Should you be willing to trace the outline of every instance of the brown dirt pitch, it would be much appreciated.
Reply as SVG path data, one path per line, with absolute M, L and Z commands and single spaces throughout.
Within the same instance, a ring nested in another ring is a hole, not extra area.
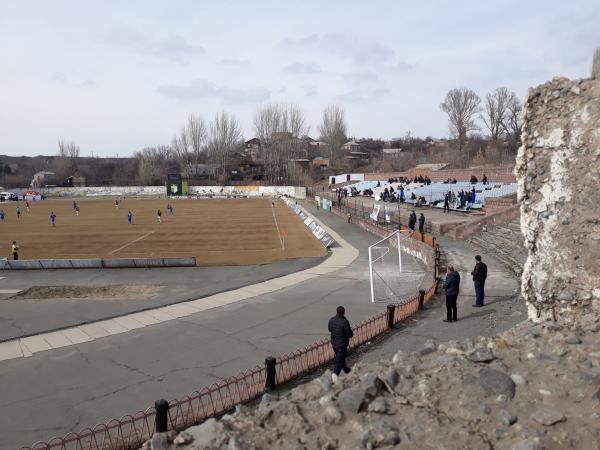
M 290 208 L 278 200 L 272 209 L 270 198 L 246 199 L 175 200 L 157 199 L 122 199 L 118 210 L 115 206 L 115 199 L 76 199 L 80 209 L 80 216 L 75 216 L 71 199 L 50 200 L 30 202 L 31 212 L 27 213 L 25 203 L 0 203 L 0 208 L 7 213 L 5 221 L 0 224 L 0 256 L 12 257 L 10 246 L 15 239 L 20 247 L 20 259 L 163 257 L 196 256 L 198 265 L 235 265 L 267 263 L 287 259 L 324 256 L 326 251 Z M 57 215 L 56 227 L 52 227 L 49 218 L 51 210 Z M 168 201 L 174 206 L 174 215 L 169 217 L 166 208 Z M 127 214 L 130 209 L 133 215 L 132 226 L 127 223 Z M 162 224 L 157 221 L 157 209 L 162 211 Z M 16 206 L 21 208 L 21 219 L 16 218 Z

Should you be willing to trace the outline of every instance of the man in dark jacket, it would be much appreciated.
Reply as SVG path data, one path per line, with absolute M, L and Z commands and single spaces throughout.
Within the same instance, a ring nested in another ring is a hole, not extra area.
M 424 232 L 424 227 L 426 219 L 423 213 L 420 213 L 419 220 L 418 218 L 419 231 L 422 235 Z
M 443 286 L 446 292 L 446 299 L 447 319 L 443 321 L 450 323 L 457 321 L 457 298 L 459 293 L 460 281 L 460 276 L 458 272 L 456 272 L 452 266 L 448 266 L 445 280 Z
M 332 377 L 334 382 L 336 381 L 338 376 L 342 370 L 346 373 L 350 373 L 350 368 L 347 367 L 345 359 L 346 358 L 349 341 L 353 336 L 353 332 L 348 321 L 345 317 L 345 308 L 342 306 L 338 306 L 336 310 L 336 315 L 329 320 L 328 326 L 328 330 L 331 334 L 331 342 L 335 355 L 335 366 Z
M 480 307 L 484 306 L 484 287 L 487 276 L 487 265 L 482 262 L 482 258 L 479 254 L 475 256 L 476 263 L 474 269 L 471 273 L 473 279 L 476 297 L 476 304 L 473 305 L 473 307 Z
M 410 213 L 408 225 L 409 229 L 409 234 L 411 234 L 415 231 L 415 227 L 417 219 L 416 212 L 415 214 L 414 210 Z

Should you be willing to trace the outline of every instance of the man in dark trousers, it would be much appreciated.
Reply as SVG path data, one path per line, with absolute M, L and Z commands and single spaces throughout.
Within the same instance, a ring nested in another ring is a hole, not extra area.
M 329 320 L 328 326 L 328 330 L 331 334 L 331 342 L 335 355 L 335 367 L 332 375 L 332 379 L 335 384 L 339 375 L 342 370 L 346 373 L 350 373 L 350 368 L 347 367 L 345 359 L 346 358 L 349 341 L 353 336 L 353 332 L 348 321 L 345 317 L 345 308 L 342 306 L 338 306 L 336 310 L 336 315 Z
M 426 219 L 423 213 L 420 213 L 419 220 L 418 218 L 419 233 L 424 234 L 424 227 Z
M 446 278 L 443 286 L 446 292 L 446 299 L 447 319 L 443 321 L 449 323 L 457 321 L 457 298 L 459 293 L 460 281 L 460 274 L 454 270 L 453 266 L 448 266 L 447 269 Z
M 479 254 L 475 256 L 476 263 L 474 269 L 471 273 L 473 279 L 476 297 L 476 304 L 473 305 L 473 307 L 480 307 L 484 306 L 484 287 L 487 276 L 487 265 L 482 262 L 482 258 Z
M 410 213 L 408 225 L 409 229 L 409 234 L 412 235 L 412 234 L 415 230 L 415 227 L 417 219 L 416 212 L 415 214 L 414 210 Z

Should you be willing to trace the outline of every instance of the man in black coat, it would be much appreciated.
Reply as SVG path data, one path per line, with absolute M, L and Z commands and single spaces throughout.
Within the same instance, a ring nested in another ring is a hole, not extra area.
M 449 323 L 457 321 L 457 298 L 459 293 L 460 283 L 460 274 L 454 270 L 453 266 L 448 266 L 447 269 L 446 278 L 443 286 L 446 292 L 446 299 L 447 319 L 443 321 Z
M 479 254 L 475 256 L 476 263 L 474 269 L 471 273 L 473 279 L 476 297 L 476 304 L 473 305 L 473 307 L 480 307 L 484 306 L 484 287 L 487 276 L 487 265 L 482 262 L 482 258 Z
M 345 317 L 345 308 L 342 306 L 338 306 L 336 310 L 336 315 L 329 320 L 328 326 L 328 330 L 331 334 L 331 342 L 335 355 L 335 366 L 332 377 L 335 382 L 342 369 L 345 373 L 350 373 L 350 368 L 347 367 L 345 359 L 347 355 L 347 351 L 350 339 L 354 336 L 348 320 Z
M 423 213 L 421 213 L 419 217 L 418 223 L 419 225 L 419 231 L 422 235 L 424 232 L 424 227 L 426 219 Z
M 415 231 L 415 227 L 417 219 L 416 213 L 413 211 L 411 211 L 411 213 L 409 217 L 408 228 L 409 226 L 409 234 L 411 234 Z

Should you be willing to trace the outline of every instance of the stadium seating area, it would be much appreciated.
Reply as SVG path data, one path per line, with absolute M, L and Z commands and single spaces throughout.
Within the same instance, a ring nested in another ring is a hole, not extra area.
M 390 183 L 387 181 L 382 180 L 380 181 L 366 181 L 350 184 L 345 187 L 349 192 L 355 189 L 363 196 L 365 190 L 372 190 L 375 201 L 382 201 L 385 188 L 389 193 L 392 187 L 395 199 L 398 199 L 398 190 L 401 185 L 404 186 L 405 202 L 409 204 L 415 204 L 419 198 L 425 199 L 423 205 L 430 205 L 434 207 L 443 208 L 444 198 L 444 194 L 450 191 L 457 195 L 461 190 L 465 191 L 470 191 L 475 187 L 475 202 L 469 205 L 471 209 L 480 209 L 484 207 L 487 198 L 494 198 L 507 196 L 516 193 L 517 189 L 517 183 L 500 183 L 490 182 L 486 184 L 479 182 L 473 184 L 469 182 L 444 183 L 440 182 L 433 182 L 430 184 L 412 182 L 408 184 L 396 183 Z M 451 204 L 451 209 L 460 209 Z M 412 193 L 416 198 L 412 199 Z

